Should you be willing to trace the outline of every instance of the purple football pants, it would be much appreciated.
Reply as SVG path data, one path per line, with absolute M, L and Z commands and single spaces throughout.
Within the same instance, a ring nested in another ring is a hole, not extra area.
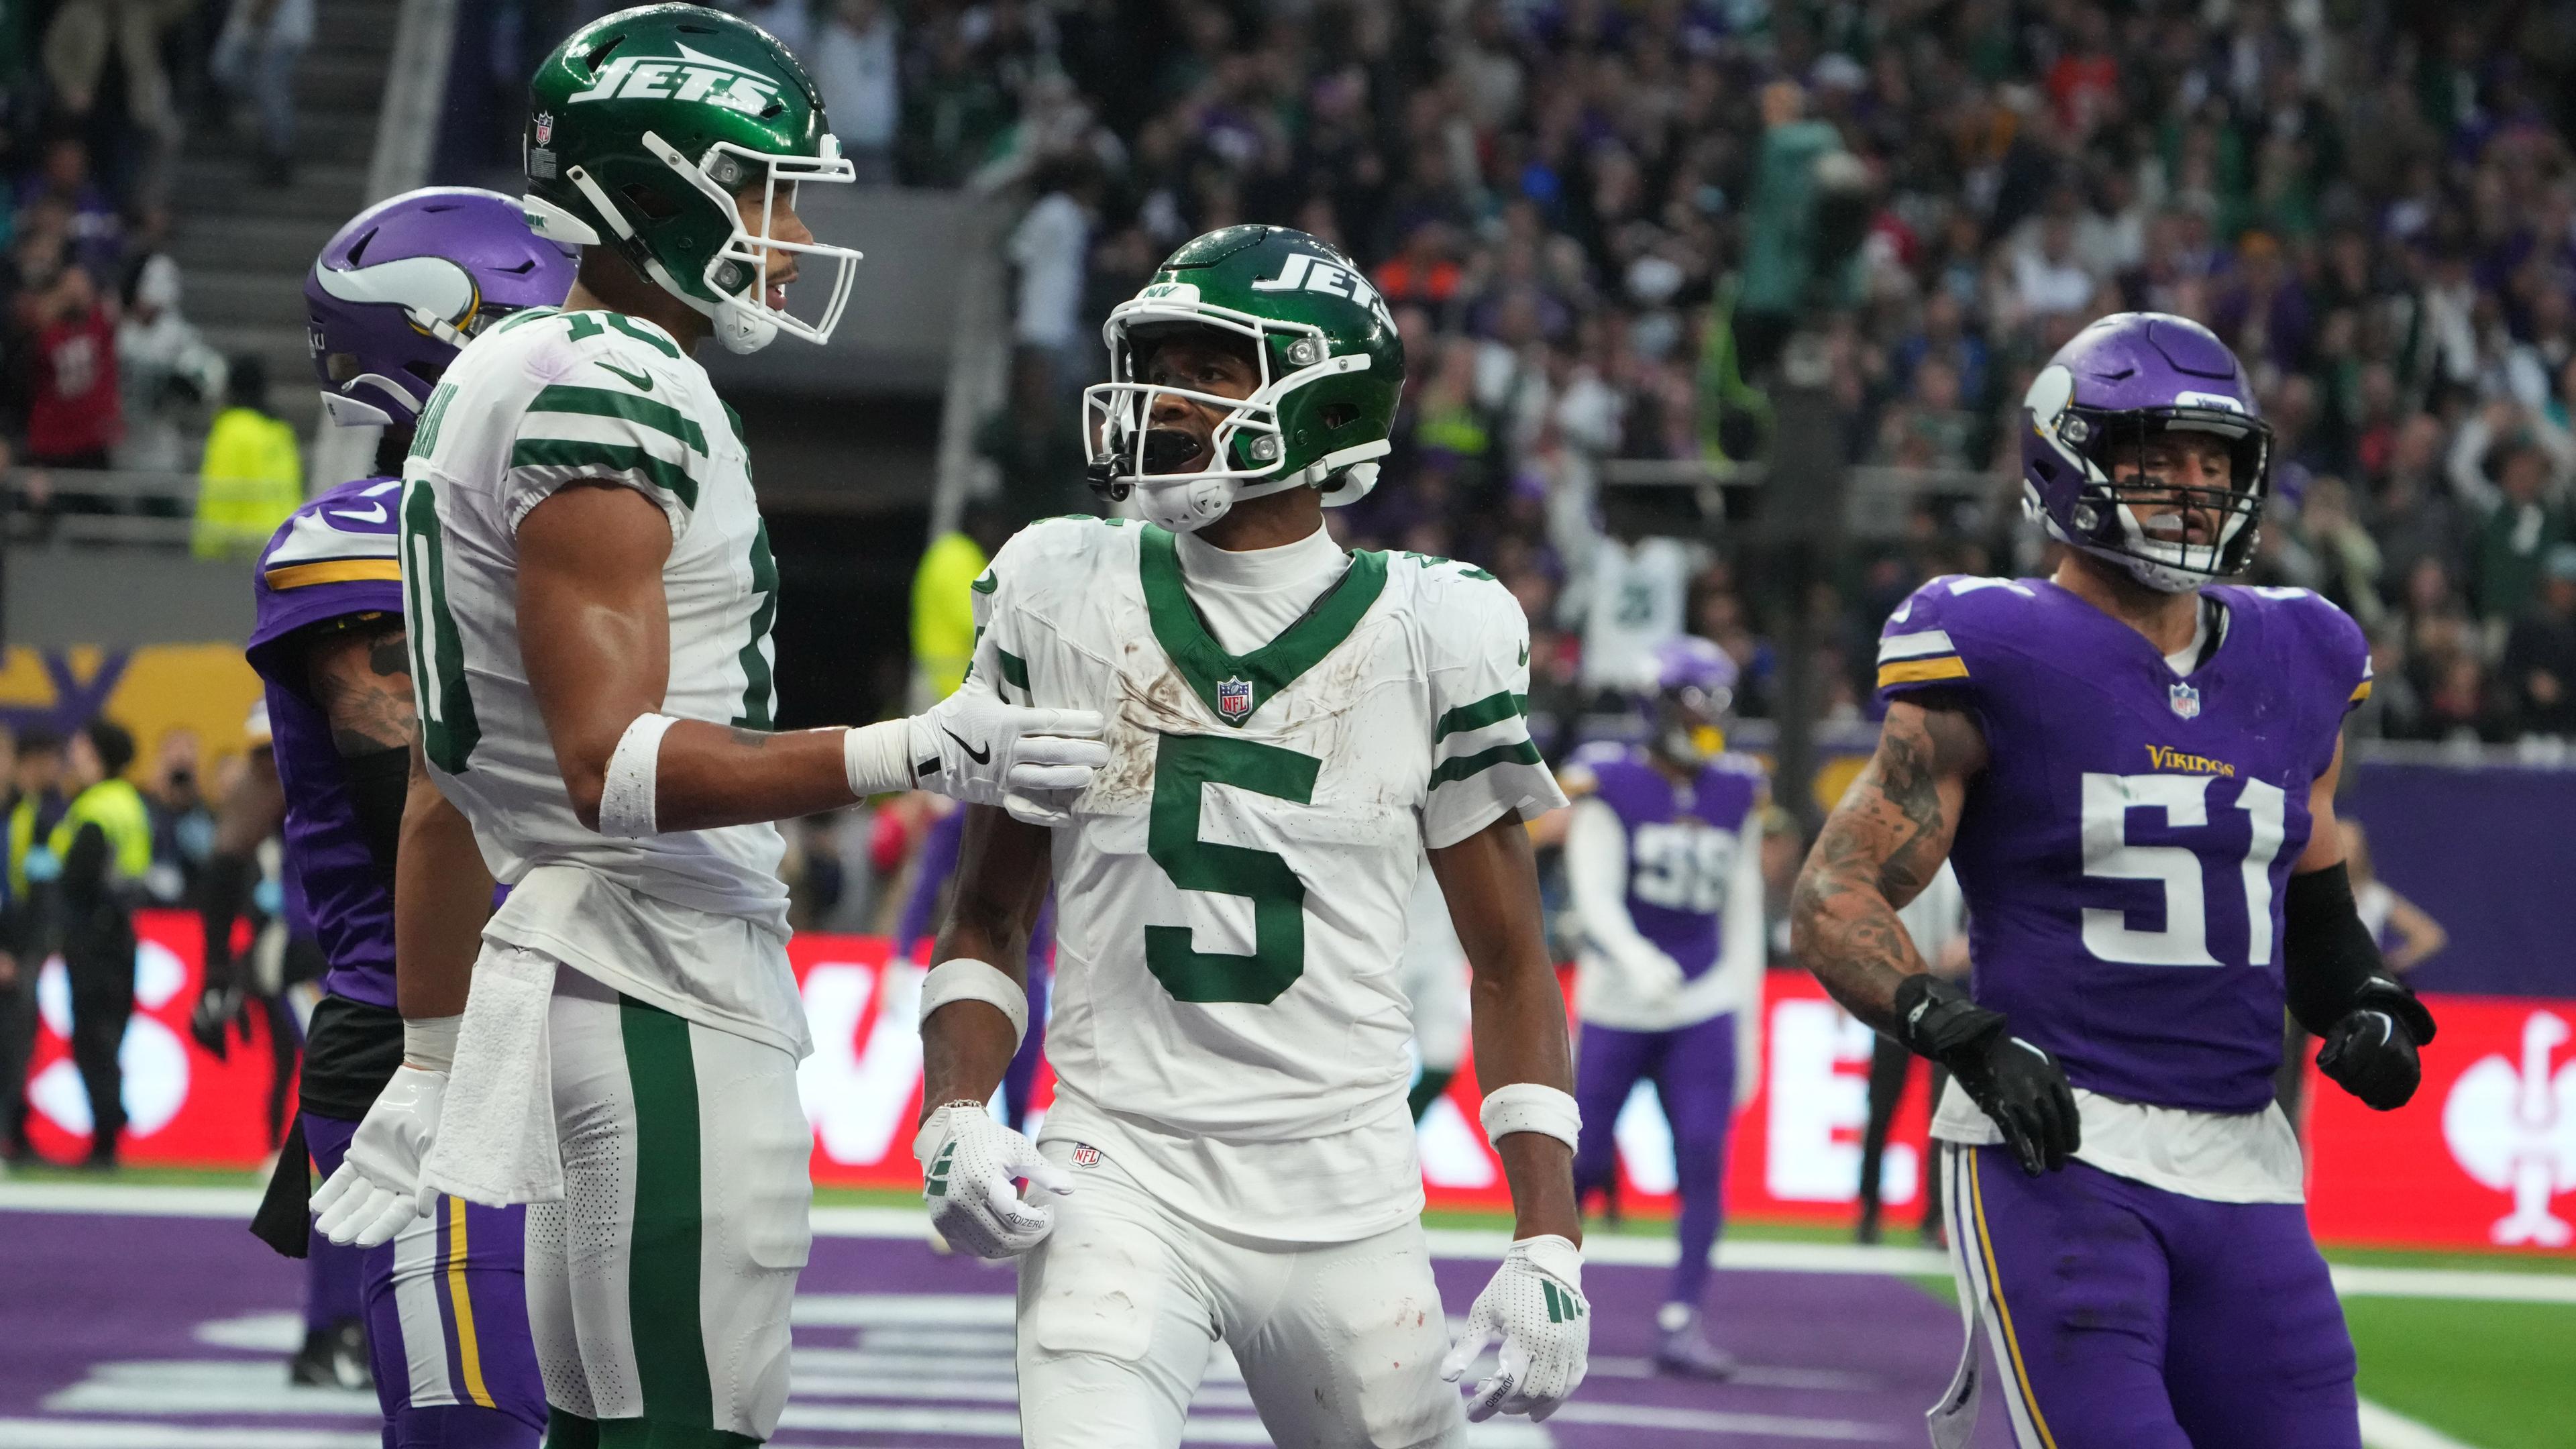
M 383 1449 L 535 1449 L 547 1419 L 546 1399 L 526 1313 L 522 1249 L 525 1208 L 491 1209 L 441 1196 L 431 1221 L 363 1254 L 363 1302 L 377 1396 L 386 1420 Z M 311 1156 L 326 1179 L 340 1164 L 358 1124 L 306 1113 L 301 1118 Z
M 1635 1032 L 1588 1023 L 1581 1027 L 1575 1093 L 1582 1120 L 1574 1168 L 1578 1192 L 1610 1183 L 1618 1165 L 1614 1129 L 1619 1114 L 1638 1081 L 1652 1080 L 1671 1130 L 1681 1210 L 1676 1224 L 1680 1253 L 1665 1301 L 1699 1307 L 1710 1272 L 1710 1255 L 1722 1225 L 1724 1176 L 1736 1070 L 1736 1025 L 1732 1012 L 1667 1032 Z
M 2301 1204 L 2224 1204 L 2172 1193 L 2077 1162 L 2035 1180 L 2024 1175 L 2006 1149 L 1948 1145 L 1944 1187 L 1954 1266 L 1979 1301 L 1998 1384 L 2019 1444 L 2060 1449 L 2360 1449 L 2354 1351 L 2325 1263 L 2312 1240 Z

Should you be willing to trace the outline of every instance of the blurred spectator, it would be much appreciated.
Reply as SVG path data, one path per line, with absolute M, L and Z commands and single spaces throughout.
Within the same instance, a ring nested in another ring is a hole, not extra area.
M 205 788 L 200 740 L 195 731 L 181 726 L 166 731 L 158 742 L 151 771 L 143 783 L 152 826 L 152 863 L 144 885 L 153 901 L 167 905 L 191 898 L 215 849 L 216 817 Z
M 1049 389 L 1059 393 L 1089 381 L 1089 365 L 1099 350 L 1096 339 L 1083 333 L 1082 310 L 1090 237 L 1102 186 L 1096 167 L 1080 156 L 1052 160 L 1032 181 L 1038 197 L 1010 236 L 1006 252 L 1018 273 L 1012 337 L 1019 348 L 1038 355 L 1049 372 Z
M 2472 599 L 2480 619 L 2505 622 L 2520 613 L 2535 591 L 2541 559 L 2551 546 L 2576 538 L 2562 493 L 2553 499 L 2548 492 L 2550 460 L 2537 442 L 2519 437 L 2502 448 L 2493 501 L 2476 537 L 2472 559 Z
M 810 55 L 811 27 L 807 0 L 724 0 L 722 6 L 763 29 L 776 39 L 792 54 L 802 59 Z
M 835 135 L 851 159 L 860 186 L 886 185 L 894 181 L 894 147 L 900 114 L 899 21 L 886 0 L 837 0 L 807 53 L 810 71 L 822 96 Z
M 118 469 L 174 473 L 185 470 L 185 432 L 204 416 L 206 404 L 221 394 L 227 369 L 224 359 L 180 313 L 181 281 L 177 263 L 167 253 L 155 253 L 140 268 L 115 337 L 122 398 L 123 437 L 112 452 Z
M 93 175 L 89 148 L 78 137 L 59 136 L 44 146 L 40 167 L 20 181 L 15 194 L 21 212 L 51 212 L 65 250 L 44 259 L 50 263 L 68 262 L 82 267 L 99 286 L 112 285 L 118 276 L 124 224 L 115 200 Z
M 38 1025 L 34 1004 L 34 976 L 50 945 L 35 903 L 39 888 L 49 889 L 56 873 L 48 843 L 68 804 L 62 789 L 63 739 L 49 731 L 31 728 L 15 736 L 11 753 L 7 810 L 6 903 L 0 914 L 0 1161 L 21 1162 L 34 1156 L 28 1137 L 27 1077 Z
M 243 354 L 230 362 L 226 408 L 215 417 L 205 445 L 190 549 L 201 558 L 246 557 L 256 553 L 303 501 L 301 452 L 292 426 L 269 413 L 264 363 L 255 355 Z
M 132 916 L 151 857 L 151 831 L 143 795 L 122 775 L 135 756 L 132 736 L 104 718 L 91 720 L 71 741 L 65 757 L 69 780 L 78 790 L 48 843 L 60 866 L 60 941 L 71 1005 L 71 1052 L 86 1090 L 93 1126 L 87 1164 L 95 1169 L 116 1167 L 125 1122 L 119 1049 L 135 1004 L 136 944 Z
M 209 62 L 210 71 L 237 103 L 247 99 L 257 110 L 259 176 L 265 184 L 282 187 L 292 183 L 295 165 L 296 71 L 314 33 L 316 0 L 233 0 Z
M 998 510 L 1006 517 L 1006 533 L 1036 519 L 1095 509 L 1096 501 L 1084 483 L 1086 456 L 1078 410 L 1064 401 L 1053 388 L 1053 372 L 1041 354 L 1024 349 L 1013 357 L 1010 395 L 1004 406 L 983 420 L 975 436 L 976 452 L 994 466 L 999 487 Z
M 2545 557 L 2536 604 L 2514 623 L 2504 650 L 2501 672 L 2524 731 L 2566 738 L 2576 737 L 2576 543 L 2553 544 Z
M 991 556 L 1008 539 L 1015 525 L 992 500 L 969 501 L 958 528 L 935 539 L 926 551 L 914 578 L 911 606 L 914 709 L 925 708 L 955 691 L 968 671 L 977 634 L 973 618 L 971 585 L 984 571 Z
M 68 265 L 32 301 L 36 379 L 28 414 L 26 455 L 29 462 L 53 467 L 107 468 L 111 449 L 121 433 L 116 325 L 88 270 Z
M 89 125 L 111 53 L 118 64 L 127 120 L 142 143 L 131 187 L 140 201 L 158 203 L 183 136 L 181 122 L 162 55 L 164 33 L 197 8 L 197 0 L 62 0 L 44 37 L 44 58 L 56 105 L 74 121 Z

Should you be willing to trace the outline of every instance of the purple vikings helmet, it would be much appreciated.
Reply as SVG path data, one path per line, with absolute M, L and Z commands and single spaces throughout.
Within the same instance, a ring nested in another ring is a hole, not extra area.
M 1723 726 L 1730 712 L 1739 671 L 1735 660 L 1715 643 L 1695 635 L 1680 635 L 1666 641 L 1654 651 L 1647 693 L 1639 700 L 1649 720 L 1651 749 L 1678 764 L 1696 767 L 1723 751 Z
M 2252 557 L 2270 481 L 2270 428 L 2262 421 L 2245 372 L 2226 345 L 2199 323 L 2168 314 L 2131 312 L 2103 317 L 2065 343 L 2035 379 L 2025 398 L 2022 454 L 2026 509 L 2060 541 L 2116 564 L 2151 588 L 2176 593 L 2242 570 Z M 2178 488 L 2136 476 L 2116 482 L 2108 469 L 2115 449 L 2133 448 L 2171 431 L 2199 431 L 2226 440 L 2232 464 L 2229 488 Z M 2171 504 L 2177 497 L 2186 508 L 2210 510 L 2219 520 L 2214 537 L 2197 543 L 2184 535 L 2154 536 L 2121 504 L 2133 501 Z
M 330 420 L 343 426 L 410 424 L 458 350 L 499 318 L 528 307 L 560 305 L 571 288 L 576 264 L 573 250 L 531 233 L 520 201 L 476 188 L 426 188 L 389 199 L 362 212 L 331 238 L 305 281 L 310 348 Z

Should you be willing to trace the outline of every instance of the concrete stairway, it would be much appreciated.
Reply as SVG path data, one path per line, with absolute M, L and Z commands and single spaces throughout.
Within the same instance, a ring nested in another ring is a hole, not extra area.
M 173 186 L 173 253 L 183 268 L 186 312 L 219 350 L 260 355 L 268 364 L 273 406 L 309 437 L 319 411 L 307 350 L 300 283 L 324 242 L 361 206 L 399 11 L 399 0 L 333 0 L 318 7 L 317 34 L 298 71 L 298 165 L 293 186 L 273 189 L 257 182 L 248 114 L 240 115 L 240 135 L 201 125 L 191 128 Z

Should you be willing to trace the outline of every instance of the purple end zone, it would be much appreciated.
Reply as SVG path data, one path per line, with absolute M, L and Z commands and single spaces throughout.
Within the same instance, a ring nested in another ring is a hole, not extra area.
M 0 1412 L 0 1449 L 75 1442 L 96 1448 L 238 1444 L 255 1427 L 294 1449 L 365 1449 L 375 1443 L 372 1396 L 286 1387 L 284 1358 L 300 1328 L 300 1266 L 275 1257 L 231 1220 L 10 1211 L 0 1217 Z M 1667 1274 L 1659 1268 L 1594 1265 L 1585 1276 L 1595 1313 L 1592 1376 L 1573 1402 L 1543 1427 L 1499 1420 L 1471 1432 L 1470 1445 L 1634 1449 L 1689 1445 L 1925 1444 L 1922 1412 L 1948 1381 L 1960 1331 L 1954 1310 L 1901 1280 L 1850 1274 L 1724 1271 L 1711 1294 L 1710 1335 L 1748 1365 L 1742 1381 L 1713 1386 L 1654 1377 L 1652 1315 Z M 1010 1271 L 934 1253 L 912 1240 L 820 1238 L 799 1292 L 796 1382 L 779 1446 L 988 1446 L 1014 1443 L 1009 1353 Z M 1261 1440 L 1240 1384 L 1221 1360 L 1193 1412 L 1191 1443 L 1258 1444 Z M 1491 1270 L 1478 1261 L 1442 1260 L 1437 1271 L 1451 1314 L 1460 1316 Z M 1993 1404 L 1979 1445 L 2006 1445 Z

